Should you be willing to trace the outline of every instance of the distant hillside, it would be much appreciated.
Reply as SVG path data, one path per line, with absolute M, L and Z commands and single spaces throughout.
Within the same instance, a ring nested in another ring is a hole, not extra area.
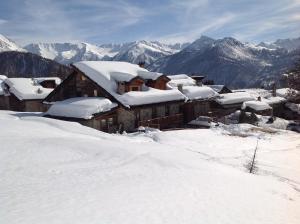
M 67 76 L 71 71 L 69 67 L 62 65 L 52 60 L 44 58 L 34 54 L 26 52 L 8 51 L 4 52 L 0 52 L 0 74 L 5 75 L 8 77 L 42 77 L 57 76 L 63 78 Z

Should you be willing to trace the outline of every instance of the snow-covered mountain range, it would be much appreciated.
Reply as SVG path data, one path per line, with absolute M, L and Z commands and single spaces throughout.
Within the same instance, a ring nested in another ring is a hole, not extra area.
M 279 39 L 272 43 L 268 43 L 262 42 L 259 44 L 257 45 L 260 46 L 265 47 L 270 49 L 283 48 L 289 51 L 294 51 L 292 50 L 299 49 L 300 47 L 300 36 L 299 38 L 289 39 Z
M 105 60 L 124 61 L 135 63 L 145 61 L 146 65 L 149 70 L 162 72 L 168 74 L 175 74 L 184 73 L 189 74 L 196 73 L 205 75 L 208 79 L 212 79 L 218 84 L 226 84 L 231 87 L 244 87 L 259 86 L 265 83 L 279 79 L 281 74 L 291 68 L 300 57 L 300 38 L 290 39 L 281 39 L 271 43 L 267 43 L 261 42 L 260 44 L 244 43 L 230 37 L 219 39 L 214 39 L 209 37 L 203 36 L 192 43 L 180 44 L 164 44 L 157 41 L 138 41 L 119 44 L 104 44 L 99 46 L 86 43 L 44 43 L 30 44 L 22 48 L 7 38 L 1 35 L 0 38 L 0 52 L 5 51 L 27 51 L 45 58 L 53 60 L 62 64 L 68 64 L 83 60 Z M 33 67 L 28 70 L 35 70 Z M 3 58 L 8 58 L 6 54 Z M 29 67 L 31 63 L 27 63 Z
M 269 48 L 266 46 L 243 43 L 233 38 L 229 37 L 217 40 L 203 36 L 181 51 L 175 54 L 159 59 L 149 66 L 148 69 L 161 72 L 168 74 L 177 74 L 184 73 L 189 74 L 198 73 L 205 75 L 207 79 L 211 79 L 220 84 L 225 84 L 232 87 L 243 87 L 260 86 L 269 82 L 280 79 L 280 75 L 293 66 L 296 61 L 300 59 L 300 48 L 297 47 L 296 40 L 294 44 L 282 44 L 282 47 L 275 47 Z M 292 40 L 286 41 L 284 43 L 292 43 Z M 285 41 L 278 41 L 274 43 L 282 43 Z
M 105 44 L 98 46 L 86 43 L 44 43 L 30 44 L 24 47 L 28 51 L 39 55 L 43 57 L 51 59 L 64 64 L 67 64 L 84 60 L 108 60 L 125 61 L 134 63 L 138 63 L 140 61 L 145 61 L 147 65 L 152 63 L 159 58 L 173 54 L 179 51 L 182 47 L 186 46 L 185 44 L 181 45 L 177 44 L 173 45 L 169 45 L 163 44 L 159 42 L 149 41 L 138 41 L 121 44 Z
M 24 47 L 28 51 L 41 56 L 45 58 L 51 59 L 63 64 L 71 64 L 69 63 L 85 60 L 101 60 L 105 57 L 113 57 L 117 53 L 111 48 L 105 47 L 101 47 L 87 43 L 37 43 L 35 44 L 30 44 Z

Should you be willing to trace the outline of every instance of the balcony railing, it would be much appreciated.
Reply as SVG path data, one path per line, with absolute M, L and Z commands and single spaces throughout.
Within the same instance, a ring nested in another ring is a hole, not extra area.
M 160 129 L 164 129 L 181 125 L 183 122 L 183 114 L 174 114 L 176 115 L 172 115 L 156 118 L 147 120 L 139 121 L 138 125 L 140 126 L 149 127 Z

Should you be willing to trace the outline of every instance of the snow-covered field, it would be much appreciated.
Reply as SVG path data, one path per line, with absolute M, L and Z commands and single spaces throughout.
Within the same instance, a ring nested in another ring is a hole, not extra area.
M 201 224 L 219 223 L 242 224 L 264 223 L 277 224 L 300 224 L 300 135 L 293 132 L 259 128 L 249 125 L 234 125 L 211 129 L 183 130 L 164 132 L 152 132 L 121 135 L 110 135 L 73 123 L 39 117 L 35 114 L 0 111 L 0 223 L 7 224 L 51 224 L 55 223 L 70 224 L 91 224 L 95 223 L 116 224 L 176 223 Z M 248 174 L 245 167 L 250 160 L 258 140 L 257 163 L 257 174 Z

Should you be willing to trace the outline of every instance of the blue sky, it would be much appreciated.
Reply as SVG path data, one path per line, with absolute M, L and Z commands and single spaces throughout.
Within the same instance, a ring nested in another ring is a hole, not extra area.
M 12 39 L 21 44 L 26 44 L 32 42 L 72 42 L 83 41 L 96 44 L 107 43 L 119 43 L 142 39 L 151 40 L 158 40 L 169 43 L 182 42 L 190 42 L 204 35 L 216 38 L 231 36 L 243 41 L 257 42 L 264 41 L 272 41 L 279 38 L 300 37 L 300 0 L 180 0 L 153 0 L 149 1 L 143 0 L 0 0 L 0 33 Z

